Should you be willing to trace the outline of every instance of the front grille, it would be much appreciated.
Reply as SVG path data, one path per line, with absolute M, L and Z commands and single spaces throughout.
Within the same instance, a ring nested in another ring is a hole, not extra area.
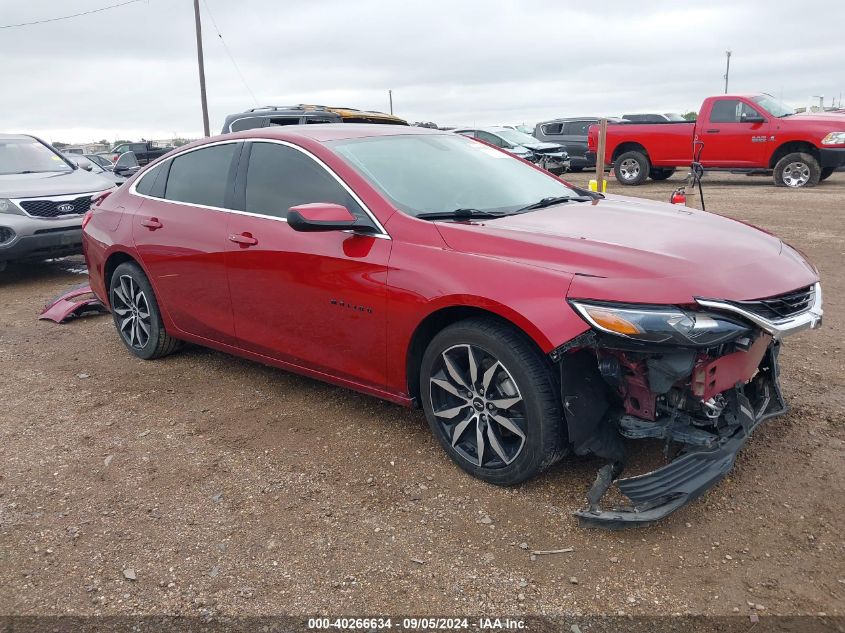
M 773 297 L 749 301 L 734 301 L 730 303 L 763 318 L 773 321 L 791 317 L 806 311 L 811 307 L 815 298 L 814 286 L 809 286 L 804 288 Z
M 19 202 L 21 206 L 30 216 L 48 218 L 53 218 L 68 215 L 82 215 L 89 210 L 91 203 L 91 193 L 71 200 L 30 199 Z

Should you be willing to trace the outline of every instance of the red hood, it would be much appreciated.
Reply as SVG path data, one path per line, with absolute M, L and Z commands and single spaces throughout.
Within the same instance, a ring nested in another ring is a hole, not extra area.
M 767 297 L 808 285 L 817 280 L 816 272 L 800 255 L 776 237 L 748 225 L 720 216 L 680 206 L 620 196 L 609 196 L 593 203 L 570 203 L 514 216 L 474 223 L 437 223 L 448 246 L 459 251 L 519 261 L 576 275 L 568 292 L 571 297 L 646 303 L 691 303 L 695 296 L 739 300 Z

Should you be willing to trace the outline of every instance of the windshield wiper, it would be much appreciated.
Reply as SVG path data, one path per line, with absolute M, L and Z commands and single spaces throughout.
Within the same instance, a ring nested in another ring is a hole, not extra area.
M 557 197 L 546 197 L 537 202 L 528 205 L 517 210 L 516 213 L 519 213 L 544 208 L 571 201 L 580 202 L 592 201 L 592 198 L 581 196 L 559 196 Z
M 486 211 L 470 208 L 459 208 L 451 211 L 439 212 L 432 212 L 417 214 L 417 218 L 429 220 L 446 219 L 453 219 L 457 220 L 474 219 L 494 218 L 501 217 L 508 214 L 502 212 Z

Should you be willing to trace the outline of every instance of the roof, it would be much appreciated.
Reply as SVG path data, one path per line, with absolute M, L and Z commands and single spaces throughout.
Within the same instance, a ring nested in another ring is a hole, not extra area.
M 447 134 L 452 135 L 452 132 L 401 125 L 331 123 L 325 124 L 313 124 L 256 128 L 224 135 L 218 138 L 268 138 L 282 140 L 306 138 L 320 142 L 345 139 L 381 136 L 416 135 Z

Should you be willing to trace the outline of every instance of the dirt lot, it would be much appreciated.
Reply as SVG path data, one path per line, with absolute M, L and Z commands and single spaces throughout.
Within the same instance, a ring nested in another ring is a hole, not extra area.
M 704 188 L 708 209 L 768 228 L 807 253 L 822 270 L 826 309 L 824 328 L 790 338 L 783 351 L 783 385 L 792 412 L 762 426 L 742 453 L 730 477 L 702 499 L 650 529 L 611 532 L 579 528 L 570 511 L 580 507 L 600 462 L 580 459 L 560 464 L 537 480 L 513 489 L 500 489 L 472 479 L 453 466 L 431 436 L 421 413 L 195 346 L 159 362 L 138 361 L 121 346 L 108 315 L 60 325 L 35 320 L 44 301 L 83 280 L 81 258 L 8 268 L 0 277 L 0 614 L 402 614 L 751 613 L 750 603 L 766 613 L 845 615 L 845 544 L 842 537 L 845 488 L 845 172 L 814 189 L 793 192 L 773 187 L 769 178 L 708 174 Z M 664 200 L 681 177 L 623 191 L 628 194 Z M 570 547 L 572 553 L 531 558 L 528 550 Z

